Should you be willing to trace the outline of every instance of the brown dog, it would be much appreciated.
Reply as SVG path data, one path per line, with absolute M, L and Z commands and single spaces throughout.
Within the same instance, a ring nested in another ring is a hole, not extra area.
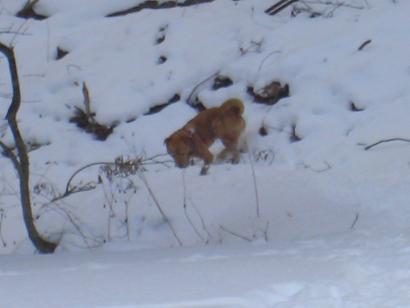
M 184 126 L 165 139 L 165 143 L 168 152 L 174 159 L 177 166 L 183 168 L 187 166 L 191 157 L 196 157 L 201 158 L 204 162 L 204 166 L 201 171 L 201 174 L 206 174 L 209 164 L 213 162 L 213 155 L 208 149 L 216 139 L 220 139 L 225 147 L 225 148 L 217 157 L 224 160 L 230 153 L 233 156 L 232 161 L 235 163 L 239 162 L 238 140 L 246 125 L 242 115 L 244 110 L 244 106 L 241 100 L 233 98 L 226 101 L 219 107 L 212 108 L 202 111 L 192 119 Z

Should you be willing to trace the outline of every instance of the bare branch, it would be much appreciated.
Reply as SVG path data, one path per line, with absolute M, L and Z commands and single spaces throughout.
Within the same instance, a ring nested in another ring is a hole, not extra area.
M 28 152 L 22 136 L 18 127 L 17 116 L 21 103 L 21 95 L 16 60 L 13 49 L 1 43 L 0 44 L 0 52 L 4 54 L 8 60 L 10 76 L 13 92 L 12 100 L 7 112 L 6 118 L 14 140 L 17 154 L 15 156 L 4 143 L 1 143 L 1 147 L 6 153 L 11 160 L 18 174 L 20 190 L 20 199 L 23 213 L 23 217 L 28 233 L 28 235 L 34 246 L 42 253 L 52 253 L 56 249 L 57 245 L 42 238 L 42 237 L 38 232 L 34 223 L 34 219 L 31 207 L 31 198 L 29 182 L 30 170 Z
M 168 161 L 161 161 L 155 160 L 159 157 L 167 156 L 169 154 L 158 154 L 151 157 L 146 158 L 138 157 L 134 159 L 129 159 L 127 160 L 121 157 L 117 158 L 112 162 L 94 162 L 86 165 L 78 169 L 71 175 L 66 184 L 65 190 L 62 195 L 57 196 L 49 202 L 52 203 L 68 197 L 74 194 L 89 191 L 96 187 L 96 183 L 92 182 L 89 182 L 80 186 L 72 185 L 73 180 L 78 174 L 87 169 L 96 166 L 103 166 L 108 168 L 103 168 L 103 170 L 109 178 L 110 176 L 121 174 L 121 176 L 125 176 L 130 174 L 134 174 L 138 171 L 143 168 L 144 165 L 163 165 Z
M 64 194 L 62 195 L 66 195 L 66 196 L 73 193 L 76 189 L 76 187 L 71 187 L 71 183 L 72 181 L 75 177 L 77 175 L 84 170 L 94 166 L 103 165 L 110 165 L 115 164 L 112 162 L 95 162 L 86 165 L 80 168 L 73 173 L 67 182 Z

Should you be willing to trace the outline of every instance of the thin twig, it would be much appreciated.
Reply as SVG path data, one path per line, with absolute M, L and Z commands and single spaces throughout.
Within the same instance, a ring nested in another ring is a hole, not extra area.
M 401 138 L 400 137 L 396 138 L 393 138 L 381 140 L 375 143 L 365 146 L 364 150 L 366 151 L 380 144 L 389 142 L 396 141 L 410 142 L 410 139 L 405 138 Z
M 266 60 L 271 56 L 278 53 L 279 53 L 283 52 L 279 50 L 274 50 L 276 51 L 273 51 L 269 53 L 264 57 L 259 66 L 257 72 L 257 74 L 259 74 Z
M 9 46 L 14 46 L 15 39 L 16 39 L 18 35 L 21 35 L 21 33 L 25 34 L 25 31 L 21 32 L 21 31 L 23 27 L 28 21 L 29 20 L 25 20 L 25 21 L 21 23 L 21 24 L 15 32 L 9 44 Z
M 139 176 L 141 180 L 144 184 L 148 191 L 151 197 L 158 209 L 160 213 L 163 218 L 167 223 L 170 229 L 177 241 L 180 246 L 183 246 L 183 244 L 177 234 L 168 218 L 164 212 L 161 206 L 151 188 L 146 179 L 144 175 L 140 171 Z
M 189 95 L 187 99 L 188 104 L 190 105 L 194 105 L 192 101 L 192 97 L 196 92 L 200 86 L 201 86 L 207 82 L 211 79 L 215 77 L 219 74 L 219 69 L 218 71 L 214 73 L 196 85 L 193 89 Z
M 227 229 L 221 225 L 220 224 L 220 229 L 223 231 L 241 239 L 249 242 L 252 242 L 252 239 L 245 236 L 239 234 L 228 229 Z
M 103 186 L 102 184 L 102 188 L 104 195 L 104 201 L 105 199 L 106 203 L 104 203 L 104 209 L 107 202 L 108 209 L 107 226 L 107 233 L 106 238 L 109 243 L 111 240 L 111 221 L 112 219 L 115 215 L 113 208 L 114 196 L 111 185 L 110 184 L 108 188 L 109 190 L 109 194 L 107 191 L 104 184 Z M 108 181 L 110 182 L 109 178 Z
M 75 220 L 73 215 L 66 209 L 64 209 L 60 207 L 60 211 L 61 209 L 66 215 L 70 222 L 74 227 L 78 233 L 82 238 L 88 249 L 91 249 L 91 245 L 88 243 L 87 238 L 80 227 Z
M 11 160 L 13 164 L 16 169 L 19 167 L 19 162 L 16 155 L 8 146 L 1 141 L 0 142 L 0 147 L 2 148 L 3 152 L 4 155 Z
M 3 247 L 6 247 L 7 245 L 7 244 L 3 236 L 2 229 L 3 221 L 5 216 L 4 213 L 4 209 L 0 208 L 0 238 L 2 242 Z
M 265 229 L 263 230 L 265 241 L 268 242 L 269 238 L 268 234 L 269 232 L 270 223 L 271 222 L 267 221 Z
M 114 166 L 117 162 L 111 162 L 105 161 L 107 162 L 96 162 L 88 164 L 78 169 L 72 174 L 67 182 L 64 193 L 61 195 L 55 197 L 51 202 L 51 203 L 65 198 L 73 194 L 88 191 L 94 189 L 94 183 L 88 183 L 79 188 L 77 186 L 71 187 L 71 183 L 78 174 L 87 169 L 94 166 Z M 164 164 L 169 161 L 160 162 L 162 161 L 155 161 L 155 157 L 156 158 L 168 155 L 169 154 L 158 154 L 151 157 L 142 159 L 140 161 L 141 165 L 151 165 Z M 7 156 L 8 153 L 4 150 Z M 0 142 L 0 146 L 2 146 L 1 141 Z
M 131 196 L 129 199 L 124 201 L 125 208 L 124 209 L 125 219 L 124 217 L 124 222 L 126 225 L 126 236 L 128 241 L 132 240 L 131 239 L 131 229 L 129 215 L 129 201 L 131 200 Z
M 299 0 L 301 3 L 306 4 L 315 4 L 328 6 L 332 5 L 337 7 L 344 7 L 356 9 L 360 10 L 364 9 L 364 6 L 360 6 L 343 2 L 333 2 L 329 0 Z
M 253 156 L 249 150 L 248 148 L 248 153 L 249 157 L 250 165 L 252 173 L 252 179 L 253 183 L 254 191 L 256 206 L 256 217 L 259 218 L 260 218 L 260 206 L 258 189 L 255 171 L 253 160 Z
M 359 213 L 356 213 L 354 220 L 351 225 L 350 228 L 350 229 L 354 229 L 354 228 L 357 223 L 359 219 Z
M 212 239 L 212 236 L 207 227 L 205 223 L 205 221 L 201 213 L 197 207 L 196 206 L 192 199 L 193 198 L 189 198 L 189 200 L 193 209 L 195 210 L 200 219 L 203 230 L 207 233 L 208 237 L 207 243 L 210 239 Z
M 112 165 L 116 163 L 112 162 L 93 162 L 95 163 L 91 163 L 84 166 L 75 171 L 69 179 L 66 185 L 65 191 L 63 195 L 66 195 L 72 192 L 72 189 L 70 189 L 71 183 L 75 176 L 77 175 L 84 170 L 93 166 L 102 165 Z
M 184 214 L 192 228 L 198 237 L 205 243 L 206 241 L 202 235 L 200 233 L 196 227 L 188 214 L 187 209 L 186 187 L 185 174 L 185 170 L 182 171 L 183 190 L 183 202 Z

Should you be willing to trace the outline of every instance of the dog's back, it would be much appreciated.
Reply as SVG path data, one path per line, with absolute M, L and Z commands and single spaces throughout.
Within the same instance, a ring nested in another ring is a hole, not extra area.
M 245 122 L 242 116 L 244 109 L 243 103 L 238 99 L 234 98 L 226 101 L 219 107 L 215 107 L 207 109 L 201 112 L 188 122 L 183 128 L 197 134 L 206 145 L 209 146 L 214 142 L 216 138 L 222 138 L 227 135 L 235 135 L 232 137 L 237 138 L 244 129 L 245 127 Z
M 218 107 L 213 107 L 215 108 L 210 108 L 203 111 L 198 114 L 185 125 L 184 128 L 198 135 L 199 137 L 206 146 L 210 146 L 214 141 L 217 137 L 212 127 L 212 123 L 214 123 L 219 116 L 220 111 Z

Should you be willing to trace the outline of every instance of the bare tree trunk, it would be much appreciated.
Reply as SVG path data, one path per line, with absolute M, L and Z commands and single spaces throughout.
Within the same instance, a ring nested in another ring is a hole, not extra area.
M 4 143 L 0 141 L 0 146 L 7 157 L 11 159 L 16 170 L 17 170 L 20 189 L 20 198 L 25 225 L 27 229 L 29 237 L 33 244 L 40 253 L 52 253 L 56 249 L 57 245 L 42 238 L 35 226 L 31 205 L 29 181 L 29 159 L 26 146 L 19 130 L 17 122 L 17 116 L 21 103 L 21 96 L 16 61 L 13 48 L 11 48 L 1 43 L 0 44 L 0 50 L 6 57 L 8 61 L 13 92 L 12 101 L 6 115 L 7 120 L 14 139 L 16 150 L 16 154 L 8 147 Z

